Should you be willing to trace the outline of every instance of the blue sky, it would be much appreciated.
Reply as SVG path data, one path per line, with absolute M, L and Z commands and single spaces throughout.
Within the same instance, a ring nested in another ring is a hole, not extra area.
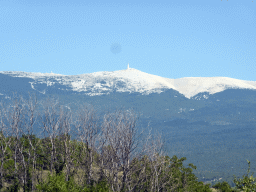
M 170 0 L 166 1 L 138 0 L 121 1 L 113 0 L 98 1 L 85 0 L 0 0 L 0 71 L 17 71 L 49 73 L 50 72 L 67 75 L 75 75 L 103 71 L 113 71 L 126 69 L 128 62 L 131 67 L 147 73 L 169 78 L 196 77 L 209 77 L 222 76 L 245 80 L 256 81 L 256 1 L 248 0 Z

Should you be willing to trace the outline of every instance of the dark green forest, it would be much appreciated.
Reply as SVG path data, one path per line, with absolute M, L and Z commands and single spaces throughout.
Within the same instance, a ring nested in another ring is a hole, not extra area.
M 256 191 L 256 185 L 253 176 L 249 176 L 249 169 L 247 175 L 240 179 L 233 179 L 237 186 L 231 189 L 228 183 L 224 181 L 211 186 L 202 182 L 192 173 L 197 167 L 190 163 L 188 168 L 183 166 L 184 156 L 178 160 L 177 156 L 170 157 L 166 155 L 164 142 L 161 135 L 146 132 L 150 128 L 138 129 L 137 124 L 138 118 L 133 110 L 126 111 L 121 109 L 106 113 L 101 124 L 93 108 L 82 104 L 76 114 L 72 114 L 70 110 L 60 105 L 57 99 L 48 98 L 40 105 L 35 94 L 26 100 L 21 97 L 16 97 L 11 104 L 1 102 L 0 119 L 0 191 L 18 192 L 23 191 L 86 192 L 96 191 L 101 192 L 109 191 L 118 192 L 173 192 L 205 192 L 219 191 Z M 40 132 L 35 134 L 35 124 L 41 124 Z M 251 163 L 248 161 L 249 168 Z

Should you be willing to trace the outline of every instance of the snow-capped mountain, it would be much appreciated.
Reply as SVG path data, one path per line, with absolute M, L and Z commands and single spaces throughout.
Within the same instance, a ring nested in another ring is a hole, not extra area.
M 28 96 L 28 92 L 37 94 L 37 99 L 41 102 L 47 97 L 59 97 L 60 104 L 66 106 L 67 109 L 73 112 L 83 103 L 93 106 L 98 111 L 99 116 L 107 111 L 112 111 L 121 107 L 126 110 L 132 108 L 136 113 L 140 113 L 141 127 L 145 128 L 149 125 L 154 131 L 162 133 L 171 151 L 170 157 L 176 153 L 184 152 L 183 157 L 189 157 L 189 162 L 194 163 L 198 166 L 202 167 L 202 170 L 211 169 L 225 170 L 227 173 L 229 169 L 227 162 L 221 162 L 224 155 L 230 154 L 225 159 L 236 156 L 235 161 L 240 165 L 244 154 L 239 153 L 249 147 L 241 144 L 246 144 L 250 141 L 255 143 L 255 136 L 254 136 L 256 124 L 256 82 L 240 80 L 226 77 L 188 77 L 177 79 L 166 78 L 146 73 L 136 69 L 128 68 L 129 69 L 109 72 L 97 72 L 88 74 L 74 75 L 65 75 L 50 73 L 35 73 L 12 71 L 8 72 L 0 72 L 0 102 L 4 101 L 5 104 L 12 100 L 12 93 L 15 92 L 25 98 Z M 239 151 L 232 150 L 239 144 L 242 149 Z M 209 154 L 210 149 L 217 154 L 210 156 Z M 220 155 L 219 153 L 220 149 L 226 150 Z M 203 149 L 205 149 L 204 156 L 201 155 Z M 241 141 L 244 137 L 246 140 Z
M 38 96 L 42 99 L 48 96 L 56 96 L 61 97 L 63 103 L 73 103 L 78 107 L 80 102 L 90 103 L 97 106 L 101 111 L 103 107 L 110 109 L 120 106 L 131 107 L 141 111 L 145 118 L 153 117 L 162 119 L 169 117 L 190 118 L 200 120 L 207 118 L 213 119 L 215 114 L 216 118 L 222 116 L 227 116 L 234 119 L 242 115 L 241 111 L 251 111 L 252 114 L 255 109 L 251 109 L 256 102 L 256 82 L 241 80 L 225 77 L 188 77 L 177 79 L 166 78 L 146 73 L 139 70 L 127 67 L 128 69 L 109 72 L 105 71 L 78 75 L 65 75 L 50 73 L 39 73 L 12 71 L 0 72 L 0 99 L 10 99 L 12 96 L 12 92 L 16 92 L 26 98 L 29 92 L 34 92 L 39 94 Z M 228 107 L 223 115 L 221 111 L 233 102 L 233 108 Z M 239 102 L 243 109 L 236 110 Z M 246 115 L 246 118 L 253 119 L 252 115 Z
M 188 77 L 177 79 L 166 78 L 150 74 L 131 68 L 127 68 L 126 70 L 122 70 L 110 72 L 97 72 L 88 74 L 74 75 L 69 76 L 65 75 L 49 73 L 13 72 L 0 72 L 2 74 L 8 75 L 12 77 L 21 77 L 34 79 L 30 82 L 31 88 L 45 94 L 47 93 L 47 87 L 57 84 L 62 86 L 61 90 L 66 90 L 78 92 L 84 92 L 85 95 L 89 95 L 91 96 L 108 94 L 114 91 L 119 92 L 139 93 L 146 95 L 153 93 L 160 93 L 168 89 L 173 89 L 184 95 L 186 98 L 190 98 L 202 92 L 207 92 L 210 94 L 218 93 L 230 88 L 237 89 L 251 89 L 256 90 L 256 82 L 252 81 L 248 81 L 225 77 Z M 40 85 L 46 85 L 44 89 L 36 89 Z

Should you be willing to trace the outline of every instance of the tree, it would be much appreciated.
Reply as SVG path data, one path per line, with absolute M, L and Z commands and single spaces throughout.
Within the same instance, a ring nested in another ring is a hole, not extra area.
M 109 189 L 107 183 L 103 182 L 100 183 L 95 186 L 90 186 L 90 185 L 83 187 L 77 185 L 74 180 L 72 176 L 69 181 L 67 181 L 65 180 L 65 176 L 62 172 L 61 174 L 55 174 L 51 175 L 49 174 L 46 182 L 38 184 L 37 187 L 38 190 L 48 192 L 53 192 L 51 191 L 58 192 L 109 192 Z
M 5 110 L 5 106 L 4 108 L 3 103 L 1 103 L 0 120 L 0 156 L 0 189 L 4 188 L 3 187 L 3 180 L 4 172 L 3 167 L 4 169 L 4 163 L 9 160 L 7 159 L 10 158 L 11 153 L 10 152 L 9 146 L 10 146 L 11 139 L 8 139 L 8 136 L 10 136 L 10 130 L 4 122 L 6 113 Z
M 6 108 L 2 107 L 0 111 L 0 176 L 3 185 L 4 179 L 12 185 L 7 188 L 8 191 L 18 191 L 21 186 L 24 191 L 35 191 L 36 189 L 46 191 L 102 191 L 125 192 L 123 191 L 157 192 L 173 191 L 182 192 L 192 191 L 199 192 L 210 192 L 209 184 L 205 185 L 201 182 L 198 182 L 191 169 L 197 169 L 193 164 L 189 164 L 190 168 L 183 167 L 182 163 L 186 158 L 178 159 L 175 155 L 171 158 L 165 155 L 164 144 L 161 135 L 146 134 L 144 129 L 138 129 L 138 120 L 137 116 L 133 110 L 127 111 L 117 110 L 112 113 L 108 113 L 104 116 L 102 126 L 98 125 L 99 120 L 93 108 L 89 108 L 84 105 L 80 107 L 76 120 L 72 121 L 72 114 L 62 106 L 60 106 L 58 100 L 48 99 L 43 104 L 44 111 L 40 115 L 43 128 L 44 138 L 38 138 L 34 133 L 34 126 L 37 118 L 37 101 L 36 97 L 30 97 L 26 101 L 21 98 Z M 255 179 L 252 177 L 246 177 L 239 184 L 241 189 L 249 191 L 255 189 L 255 184 L 250 183 Z M 47 181 L 42 180 L 42 175 L 43 169 L 50 171 Z M 223 190 L 229 190 L 228 186 L 224 183 L 216 186 Z M 81 177 L 77 172 L 78 169 L 85 171 L 85 177 Z M 75 176 L 79 177 L 80 182 L 75 182 Z M 71 135 L 77 137 L 72 140 Z M 74 124 L 75 130 L 71 129 Z
M 25 114 L 27 117 L 25 120 L 25 130 L 22 131 L 23 135 L 21 139 L 22 141 L 22 145 L 25 149 L 22 154 L 23 158 L 24 174 L 24 191 L 34 191 L 35 189 L 35 184 L 34 186 L 35 178 L 35 170 L 37 153 L 36 152 L 37 148 L 39 148 L 39 141 L 34 134 L 34 127 L 37 117 L 36 111 L 38 103 L 36 94 L 33 98 L 29 93 L 29 99 L 24 102 L 26 107 Z
M 62 105 L 60 112 L 60 133 L 58 138 L 59 140 L 59 149 L 63 148 L 62 158 L 66 168 L 66 181 L 68 181 L 71 175 L 72 177 L 76 171 L 75 169 L 71 170 L 74 165 L 74 161 L 77 156 L 75 153 L 76 153 L 76 148 L 78 147 L 75 142 L 72 142 L 71 139 L 71 134 L 75 133 L 71 131 L 71 124 L 72 116 L 68 110 L 68 113 Z
M 85 154 L 85 158 L 83 160 L 84 167 L 86 175 L 87 176 L 85 176 L 87 180 L 86 184 L 90 184 L 92 181 L 92 176 L 93 172 L 92 168 L 94 160 L 94 154 L 96 150 L 97 146 L 95 145 L 99 144 L 98 139 L 98 137 L 100 129 L 97 123 L 98 119 L 95 112 L 93 108 L 88 108 L 87 106 L 83 105 L 79 108 L 78 117 L 75 126 L 76 127 L 78 140 L 83 143 L 82 148 L 83 146 L 83 154 Z
M 44 135 L 49 137 L 50 141 L 51 154 L 50 165 L 50 169 L 52 174 L 54 169 L 56 171 L 58 172 L 63 170 L 62 169 L 60 170 L 58 169 L 63 168 L 61 162 L 60 164 L 57 160 L 57 156 L 61 152 L 56 150 L 56 143 L 57 139 L 56 139 L 60 131 L 60 127 L 59 125 L 61 120 L 58 113 L 60 110 L 59 101 L 54 99 L 50 100 L 49 98 L 43 103 L 44 111 L 44 117 L 42 114 L 40 117 L 42 121 L 43 125 L 43 127 Z
M 101 166 L 105 169 L 105 176 L 108 180 L 111 185 L 111 191 L 134 191 L 143 180 L 138 178 L 134 179 L 134 173 L 141 176 L 143 171 L 145 171 L 145 167 L 141 164 L 137 163 L 146 153 L 148 145 L 144 145 L 142 138 L 143 129 L 140 132 L 137 126 L 137 122 L 138 118 L 133 110 L 129 111 L 122 111 L 120 108 L 113 113 L 109 113 L 105 115 L 102 127 L 102 135 L 104 147 L 102 147 L 100 152 L 102 160 Z M 138 159 L 134 161 L 134 159 Z
M 10 105 L 8 109 L 6 115 L 5 113 L 7 122 L 9 125 L 8 129 L 9 129 L 11 133 L 10 135 L 12 135 L 7 139 L 10 139 L 10 147 L 13 151 L 12 155 L 14 160 L 14 172 L 12 173 L 14 178 L 14 182 L 12 187 L 11 187 L 14 191 L 18 190 L 20 183 L 20 179 L 24 185 L 26 181 L 26 171 L 24 174 L 24 170 L 22 170 L 20 165 L 23 161 L 24 164 L 23 147 L 23 146 L 20 139 L 22 135 L 22 128 L 24 127 L 24 123 L 23 119 L 25 118 L 24 108 L 25 109 L 24 103 L 22 103 L 23 99 L 22 97 L 19 98 L 15 96 L 14 95 L 15 101 L 13 101 L 13 106 Z
M 249 178 L 248 175 L 250 171 L 250 161 L 247 160 L 249 168 L 248 167 L 247 175 L 242 177 L 244 178 L 243 179 L 239 179 L 239 181 L 235 176 L 234 180 L 234 184 L 235 183 L 237 188 L 242 190 L 246 192 L 255 191 L 256 191 L 256 187 L 255 178 L 253 176 L 253 172 L 252 174 Z M 255 183 L 252 183 L 253 182 Z
M 225 181 L 221 183 L 219 182 L 212 186 L 212 187 L 221 191 L 230 192 L 232 192 L 232 190 L 230 186 L 227 182 L 226 183 Z

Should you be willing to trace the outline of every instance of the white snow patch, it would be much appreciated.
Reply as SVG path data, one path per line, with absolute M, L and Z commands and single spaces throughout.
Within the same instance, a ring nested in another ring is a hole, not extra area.
M 105 71 L 88 74 L 74 75 L 65 75 L 50 73 L 38 73 L 13 71 L 1 72 L 0 73 L 9 75 L 15 77 L 26 77 L 34 79 L 36 83 L 44 83 L 51 87 L 55 82 L 53 81 L 58 81 L 59 84 L 68 86 L 74 91 L 82 92 L 83 91 L 90 92 L 86 94 L 91 96 L 98 95 L 109 94 L 112 90 L 116 89 L 117 92 L 138 92 L 142 94 L 159 93 L 163 92 L 166 89 L 173 89 L 184 95 L 185 97 L 190 98 L 202 92 L 207 92 L 212 94 L 223 91 L 229 88 L 256 89 L 256 82 L 235 79 L 227 77 L 188 77 L 177 79 L 171 79 L 149 74 L 132 68 L 109 72 Z M 203 98 L 208 99 L 208 96 L 204 95 Z M 107 94 L 106 91 L 110 91 Z

